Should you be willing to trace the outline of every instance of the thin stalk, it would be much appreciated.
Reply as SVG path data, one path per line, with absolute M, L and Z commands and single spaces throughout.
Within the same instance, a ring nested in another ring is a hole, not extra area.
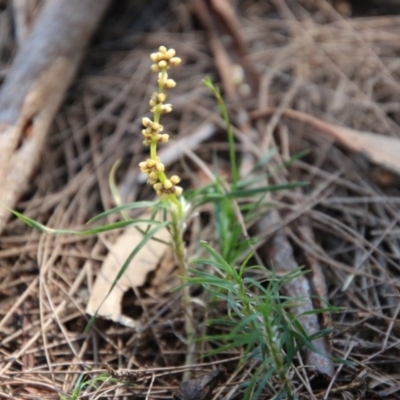
M 195 344 L 194 342 L 196 331 L 193 321 L 193 311 L 189 285 L 184 285 L 182 289 L 182 303 L 185 319 L 185 327 L 187 346 L 187 351 L 185 361 L 185 365 L 189 367 L 195 364 Z M 176 259 L 178 266 L 178 271 L 182 284 L 185 284 L 185 279 L 188 275 L 188 271 L 185 253 L 185 246 L 183 242 L 183 236 L 182 221 L 176 213 L 172 212 L 172 235 Z M 184 382 L 190 379 L 191 371 L 188 369 L 183 376 L 183 380 Z

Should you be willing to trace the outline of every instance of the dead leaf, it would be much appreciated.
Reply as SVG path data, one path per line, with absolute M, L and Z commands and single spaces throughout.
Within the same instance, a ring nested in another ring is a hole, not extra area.
M 177 276 L 172 273 L 176 268 L 175 254 L 172 248 L 169 248 L 164 255 L 161 260 L 158 267 L 155 272 L 152 276 L 149 282 L 149 287 L 145 289 L 145 293 L 151 297 L 155 297 L 156 296 L 170 291 L 175 288 L 179 285 L 180 281 Z
M 131 252 L 140 242 L 143 238 L 142 232 L 134 228 L 127 228 L 114 244 L 110 246 L 109 252 L 104 261 L 94 284 L 86 310 L 89 315 L 97 315 L 136 329 L 140 328 L 140 322 L 122 314 L 122 300 L 124 293 L 130 289 L 141 287 L 145 284 L 148 274 L 156 269 L 165 252 L 169 247 L 167 244 L 152 240 L 146 243 L 133 259 L 121 278 L 108 296 L 107 295 L 112 286 L 115 279 L 121 268 Z M 170 242 L 170 235 L 167 229 L 165 228 L 157 232 L 156 238 L 162 241 L 168 243 Z M 148 226 L 144 224 L 140 228 L 144 231 Z M 142 217 L 142 219 L 150 218 L 149 214 Z

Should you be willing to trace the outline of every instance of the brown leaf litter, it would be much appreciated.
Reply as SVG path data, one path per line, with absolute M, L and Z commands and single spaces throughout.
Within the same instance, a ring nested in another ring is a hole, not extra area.
M 190 187 L 201 173 L 213 178 L 206 165 L 213 165 L 213 152 L 226 161 L 224 126 L 212 97 L 200 82 L 208 74 L 223 87 L 231 115 L 244 175 L 267 154 L 276 149 L 268 164 L 259 170 L 268 185 L 307 180 L 309 186 L 271 194 L 267 199 L 277 218 L 263 225 L 265 264 L 272 268 L 274 257 L 285 247 L 289 256 L 283 267 L 303 265 L 312 272 L 307 275 L 308 306 L 318 308 L 324 300 L 340 308 L 339 312 L 317 318 L 313 329 L 332 327 L 332 332 L 321 348 L 353 363 L 335 364 L 331 381 L 317 375 L 321 359 L 311 362 L 306 353 L 300 354 L 292 370 L 293 384 L 301 399 L 372 398 L 398 398 L 399 381 L 399 236 L 398 141 L 400 137 L 400 116 L 399 15 L 351 18 L 351 1 L 342 15 L 327 1 L 275 0 L 271 2 L 244 1 L 237 3 L 222 1 L 180 1 L 166 5 L 157 1 L 145 6 L 150 16 L 147 28 L 145 14 L 135 19 L 136 2 L 119 2 L 110 11 L 88 53 L 79 76 L 56 117 L 35 177 L 24 188 L 25 194 L 16 208 L 51 227 L 78 227 L 98 213 L 114 205 L 106 182 L 112 166 L 118 157 L 123 161 L 117 177 L 122 195 L 130 200 L 151 198 L 152 192 L 140 183 L 136 167 L 141 158 L 140 120 L 148 108 L 145 100 L 151 90 L 148 55 L 161 44 L 179 49 L 185 66 L 176 77 L 178 85 L 172 97 L 176 118 L 166 122 L 176 141 L 189 144 L 180 152 L 168 151 L 172 161 Z M 161 286 L 173 276 L 173 263 L 166 261 L 165 276 L 143 273 L 133 296 L 122 295 L 122 302 L 139 312 L 142 331 L 100 318 L 90 334 L 83 334 L 89 317 L 84 313 L 103 262 L 110 256 L 104 243 L 119 243 L 116 235 L 88 238 L 43 236 L 12 219 L 5 228 L 0 246 L 0 372 L 0 397 L 16 399 L 69 397 L 81 374 L 88 380 L 107 372 L 106 363 L 114 372 L 131 371 L 137 378 L 135 385 L 108 380 L 82 389 L 81 398 L 125 396 L 140 399 L 170 398 L 178 389 L 184 355 L 183 322 L 178 293 L 152 287 L 151 280 Z M 256 365 L 240 364 L 241 351 L 206 358 L 210 343 L 202 342 L 198 347 L 199 379 L 224 365 L 226 377 L 208 398 L 242 399 L 244 382 L 254 374 Z M 213 240 L 212 215 L 206 207 L 192 221 L 186 238 L 190 257 L 196 257 L 198 239 Z M 195 313 L 199 336 L 209 333 L 203 322 L 224 311 L 223 303 L 209 310 L 206 294 L 194 289 Z M 0 11 L 0 30 L 8 33 L 0 55 L 3 77 L 8 71 L 14 38 L 11 27 L 11 5 L 6 2 L 6 11 Z M 263 396 L 273 398 L 280 386 L 272 379 Z M 288 163 L 292 156 L 306 149 L 307 155 Z M 121 316 L 117 303 L 111 314 Z M 243 224 L 244 235 L 252 227 Z M 385 178 L 387 169 L 394 175 Z

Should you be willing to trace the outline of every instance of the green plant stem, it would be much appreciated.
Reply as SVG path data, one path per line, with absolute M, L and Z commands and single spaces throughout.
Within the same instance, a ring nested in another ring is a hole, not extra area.
M 195 344 L 194 340 L 196 331 L 193 322 L 193 312 L 190 291 L 190 286 L 184 285 L 182 289 L 182 304 L 185 316 L 185 326 L 187 346 L 188 346 L 185 361 L 185 365 L 189 367 L 195 364 Z M 182 220 L 178 214 L 172 211 L 172 234 L 174 245 L 175 254 L 178 266 L 179 275 L 182 283 L 186 283 L 185 279 L 188 275 L 185 253 L 185 246 L 183 242 L 183 233 Z M 183 376 L 183 381 L 186 381 L 190 379 L 191 370 L 187 370 Z
M 293 398 L 292 391 L 288 379 L 286 372 L 282 355 L 282 351 L 275 342 L 275 334 L 271 324 L 274 324 L 270 321 L 266 321 L 266 339 L 268 347 L 276 369 L 282 386 L 282 390 L 286 395 L 288 400 L 292 400 Z

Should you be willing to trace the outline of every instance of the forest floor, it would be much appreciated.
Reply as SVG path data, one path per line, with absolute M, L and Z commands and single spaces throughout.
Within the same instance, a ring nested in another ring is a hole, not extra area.
M 260 204 L 259 221 L 243 222 L 257 237 L 257 255 L 267 268 L 286 273 L 289 263 L 305 267 L 315 309 L 329 303 L 331 312 L 318 313 L 319 327 L 330 331 L 322 340 L 332 357 L 333 372 L 310 363 L 309 354 L 299 351 L 287 367 L 295 399 L 400 399 L 400 178 L 400 162 L 395 160 L 400 133 L 400 13 L 389 15 L 384 7 L 357 7 L 347 1 L 284 0 L 227 2 L 221 1 L 154 1 L 143 7 L 127 0 L 113 4 L 87 51 L 81 67 L 54 122 L 39 167 L 15 209 L 47 226 L 60 229 L 85 229 L 85 223 L 97 214 L 116 206 L 109 187 L 109 174 L 118 159 L 122 161 L 115 176 L 123 202 L 152 200 L 154 195 L 140 175 L 138 165 L 145 157 L 140 120 L 148 114 L 148 100 L 157 83 L 148 58 L 161 45 L 176 49 L 183 66 L 170 72 L 178 85 L 169 93 L 175 111 L 163 118 L 166 129 L 174 139 L 162 154 L 169 170 L 181 174 L 185 191 L 210 184 L 215 173 L 230 182 L 229 150 L 224 121 L 220 116 L 217 101 L 202 82 L 208 75 L 222 91 L 232 124 L 241 173 L 267 177 L 269 185 L 307 184 L 272 192 Z M 244 363 L 247 349 L 238 346 L 217 354 L 208 351 L 222 345 L 211 339 L 196 343 L 196 366 L 189 368 L 193 379 L 218 371 L 217 379 L 194 396 L 179 391 L 186 352 L 180 296 L 171 253 L 163 253 L 143 282 L 127 290 L 111 319 L 99 317 L 89 332 L 84 332 L 91 317 L 85 313 L 101 267 L 121 231 L 93 236 L 51 235 L 33 229 L 14 217 L 8 223 L 0 239 L 0 399 L 166 399 L 193 400 L 246 398 L 246 385 L 258 373 L 255 359 Z M 186 239 L 188 260 L 200 257 L 200 239 L 219 247 L 213 220 L 218 217 L 211 204 L 205 204 L 191 217 Z M 195 326 L 199 337 L 223 332 L 205 323 L 229 310 L 222 301 L 211 306 L 209 292 L 193 284 Z M 284 398 L 279 377 L 272 375 L 257 396 L 261 399 Z M 294 280 L 294 297 L 301 282 Z M 325 363 L 318 354 L 316 364 Z

